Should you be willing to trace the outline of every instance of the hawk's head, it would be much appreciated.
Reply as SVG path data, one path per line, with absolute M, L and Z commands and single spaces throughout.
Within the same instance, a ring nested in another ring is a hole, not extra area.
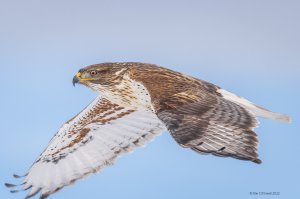
M 125 73 L 129 66 L 129 64 L 125 63 L 103 63 L 99 64 L 96 64 L 88 66 L 79 70 L 77 74 L 74 76 L 73 81 L 73 86 L 77 83 L 83 84 L 91 88 L 100 87 L 98 86 L 105 87 L 115 85 L 120 83 Z

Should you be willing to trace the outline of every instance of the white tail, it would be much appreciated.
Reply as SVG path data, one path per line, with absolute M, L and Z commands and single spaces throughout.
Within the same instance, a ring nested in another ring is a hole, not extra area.
M 218 91 L 224 98 L 237 104 L 245 108 L 251 112 L 256 116 L 258 116 L 271 119 L 289 123 L 291 122 L 291 118 L 289 116 L 282 114 L 273 112 L 266 109 L 262 107 L 258 106 L 247 100 L 234 94 L 227 91 L 223 89 L 219 89 Z

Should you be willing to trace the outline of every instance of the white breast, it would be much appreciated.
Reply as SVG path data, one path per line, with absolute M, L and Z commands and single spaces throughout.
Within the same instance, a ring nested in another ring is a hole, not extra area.
M 121 105 L 121 106 L 130 108 L 135 109 L 145 109 L 153 111 L 154 110 L 152 106 L 151 99 L 150 95 L 146 87 L 141 83 L 131 79 L 129 76 L 125 75 L 121 83 L 117 85 L 109 87 L 102 87 L 101 85 L 97 85 L 97 88 L 93 87 L 94 90 L 96 90 L 104 97 L 114 103 Z

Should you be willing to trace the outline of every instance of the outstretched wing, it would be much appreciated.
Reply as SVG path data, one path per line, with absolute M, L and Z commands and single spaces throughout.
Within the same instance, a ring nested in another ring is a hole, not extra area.
M 41 191 L 41 198 L 45 198 L 49 195 L 57 191 L 67 185 L 69 185 L 91 173 L 99 171 L 104 167 L 113 164 L 114 160 L 120 155 L 125 152 L 129 152 L 139 146 L 143 145 L 164 130 L 163 124 L 159 120 L 156 115 L 149 111 L 135 110 L 131 110 L 112 103 L 104 98 L 98 97 L 84 110 L 75 117 L 63 125 L 62 127 L 50 142 L 46 149 L 35 162 L 30 169 L 24 180 L 23 190 L 30 189 L 27 199 Z
M 249 160 L 258 163 L 262 163 L 258 158 L 257 150 L 258 140 L 256 135 L 253 131 L 257 124 L 256 120 L 254 115 L 243 107 L 222 97 L 223 96 L 203 90 L 200 92 L 198 91 L 178 93 L 160 102 L 161 109 L 157 110 L 157 114 L 159 118 L 167 127 L 173 137 L 181 146 L 189 148 L 202 154 L 211 154 L 219 156 L 231 157 L 244 160 Z

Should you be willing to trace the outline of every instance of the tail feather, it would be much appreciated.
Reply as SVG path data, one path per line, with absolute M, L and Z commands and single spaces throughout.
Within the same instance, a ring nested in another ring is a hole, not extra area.
M 286 122 L 291 123 L 291 119 L 289 116 L 282 114 L 273 112 L 266 109 L 262 107 L 256 105 L 249 101 L 244 98 L 238 96 L 225 90 L 221 89 L 218 90 L 218 91 L 224 98 L 237 104 L 245 108 L 251 112 L 256 116 L 267 118 L 280 121 L 282 122 Z

